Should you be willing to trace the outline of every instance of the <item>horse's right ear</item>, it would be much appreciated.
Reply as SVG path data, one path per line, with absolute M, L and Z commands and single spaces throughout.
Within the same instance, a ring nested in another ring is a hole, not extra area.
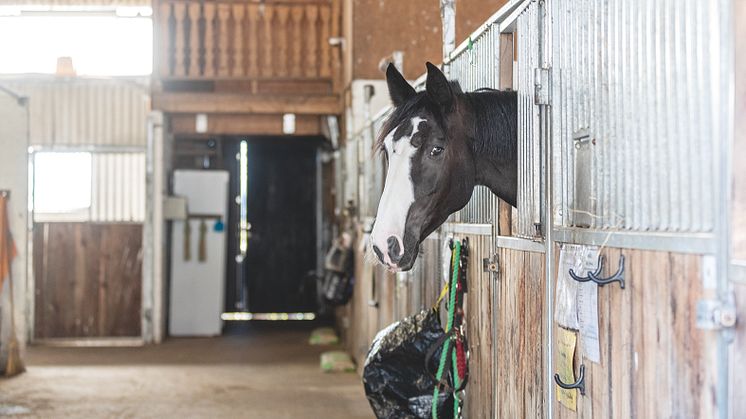
M 410 85 L 396 68 L 393 63 L 390 63 L 387 68 L 386 72 L 386 76 L 389 93 L 394 106 L 399 106 L 410 98 L 416 95 L 414 88 Z

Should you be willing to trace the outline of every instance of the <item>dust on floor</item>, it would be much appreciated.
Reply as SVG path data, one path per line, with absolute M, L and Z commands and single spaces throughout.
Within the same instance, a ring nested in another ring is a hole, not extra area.
M 253 326 L 239 335 L 205 339 L 170 339 L 163 344 L 139 348 L 66 348 L 30 347 L 27 356 L 27 373 L 14 378 L 0 380 L 0 404 L 6 414 L 14 412 L 20 417 L 61 418 L 234 418 L 281 419 L 286 418 L 341 419 L 373 418 L 357 373 L 324 374 L 319 367 L 319 354 L 331 348 L 307 345 L 309 328 L 279 325 L 274 326 Z

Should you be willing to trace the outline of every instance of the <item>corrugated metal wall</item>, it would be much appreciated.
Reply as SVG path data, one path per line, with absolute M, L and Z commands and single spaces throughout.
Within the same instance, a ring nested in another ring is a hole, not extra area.
M 708 232 L 713 230 L 714 205 L 716 124 L 713 113 L 720 109 L 712 93 L 720 88 L 717 58 L 717 28 L 719 17 L 717 3 L 692 0 L 641 3 L 612 0 L 604 2 L 559 0 L 553 2 L 552 98 L 553 130 L 554 201 L 557 208 L 556 221 L 561 227 L 578 226 L 594 229 L 669 232 Z
M 64 78 L 35 76 L 22 78 L 0 78 L 0 84 L 24 95 L 30 97 L 30 134 L 32 146 L 94 146 L 101 145 L 112 146 L 145 147 L 147 136 L 147 116 L 150 111 L 148 79 L 108 79 Z
M 146 158 L 145 153 L 92 153 L 92 190 L 91 221 L 98 222 L 143 222 L 145 218 L 146 176 L 145 164 Z

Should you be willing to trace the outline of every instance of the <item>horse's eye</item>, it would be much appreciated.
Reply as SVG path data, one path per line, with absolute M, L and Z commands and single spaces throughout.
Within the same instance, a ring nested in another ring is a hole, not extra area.
M 430 153 L 430 156 L 436 156 L 442 153 L 444 149 L 441 147 L 435 146 L 437 147 L 433 147 Z

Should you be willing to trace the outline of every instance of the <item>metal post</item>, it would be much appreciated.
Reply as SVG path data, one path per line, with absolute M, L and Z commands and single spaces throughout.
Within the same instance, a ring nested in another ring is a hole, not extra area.
M 448 63 L 451 52 L 455 49 L 456 43 L 455 25 L 456 13 L 456 0 L 440 0 L 440 8 L 442 24 L 443 48 L 443 70 L 446 77 L 450 77 L 450 69 Z

